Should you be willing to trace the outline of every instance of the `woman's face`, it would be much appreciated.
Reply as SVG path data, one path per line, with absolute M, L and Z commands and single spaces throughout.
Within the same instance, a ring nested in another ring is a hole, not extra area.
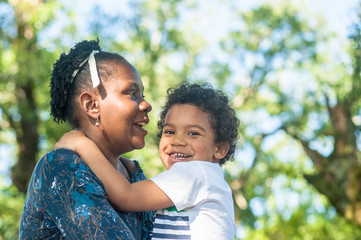
M 144 147 L 145 143 L 144 139 L 148 132 L 143 127 L 149 122 L 147 113 L 151 110 L 151 106 L 143 97 L 143 93 L 144 89 L 141 78 L 137 70 L 132 66 L 118 63 L 114 63 L 113 69 L 114 69 L 108 80 L 103 82 L 106 93 L 100 97 L 99 103 L 100 119 L 100 124 L 99 128 L 104 139 L 105 143 L 111 152 L 116 155 L 122 154 L 136 149 L 140 149 Z

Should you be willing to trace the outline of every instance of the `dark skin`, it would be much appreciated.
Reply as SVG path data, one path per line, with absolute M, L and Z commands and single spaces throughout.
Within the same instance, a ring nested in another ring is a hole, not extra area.
M 82 132 L 96 144 L 99 149 L 109 162 L 125 177 L 130 178 L 127 170 L 119 161 L 120 155 L 133 150 L 143 148 L 145 144 L 144 138 L 148 132 L 142 128 L 149 122 L 147 113 L 151 110 L 151 105 L 143 99 L 143 92 L 144 88 L 138 71 L 131 65 L 126 63 L 112 62 L 107 62 L 107 67 L 111 69 L 112 74 L 93 91 L 85 91 L 80 94 L 75 104 L 79 104 L 81 110 L 79 114 L 80 121 L 78 130 Z M 135 170 L 136 166 L 134 162 L 122 157 L 123 162 L 131 172 Z M 99 126 L 94 125 L 98 120 Z
M 215 140 L 214 130 L 209 121 L 209 115 L 197 107 L 189 104 L 179 104 L 172 107 L 166 116 L 164 129 L 160 144 L 160 152 L 161 160 L 168 170 L 175 162 L 204 161 L 218 163 L 228 152 L 229 143 L 216 143 Z M 99 151 L 90 139 L 87 139 L 84 134 L 78 131 L 72 131 L 64 136 L 59 142 L 59 145 L 72 149 L 80 154 L 83 159 L 104 184 L 108 196 L 110 200 L 119 210 L 126 211 L 145 211 L 163 209 L 174 205 L 171 199 L 150 179 L 131 184 L 113 168 Z

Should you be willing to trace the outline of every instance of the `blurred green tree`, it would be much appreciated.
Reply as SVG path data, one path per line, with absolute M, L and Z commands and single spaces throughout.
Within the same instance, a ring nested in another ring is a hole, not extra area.
M 56 1 L 1 0 L 0 5 L 0 143 L 14 144 L 18 146 L 16 162 L 12 169 L 12 181 L 20 192 L 25 192 L 33 167 L 42 154 L 52 148 L 57 139 L 70 128 L 65 124 L 55 125 L 49 113 L 49 81 L 52 64 L 61 52 L 65 51 L 77 41 L 99 37 L 104 50 L 117 51 L 129 60 L 139 70 L 146 88 L 145 97 L 153 105 L 146 148 L 127 154 L 129 158 L 139 159 L 147 175 L 152 176 L 164 169 L 159 159 L 156 137 L 156 123 L 167 88 L 187 79 L 193 81 L 209 81 L 231 94 L 236 111 L 242 123 L 240 144 L 234 162 L 226 166 L 226 176 L 233 190 L 235 202 L 237 223 L 241 226 L 241 239 L 360 239 L 360 186 L 361 173 L 359 160 L 360 92 L 360 27 L 356 21 L 350 36 L 349 55 L 345 57 L 335 50 L 339 49 L 332 34 L 326 31 L 326 23 L 320 18 L 308 15 L 305 9 L 288 1 L 279 1 L 275 4 L 267 3 L 247 12 L 239 12 L 237 20 L 233 23 L 237 30 L 232 31 L 220 44 L 222 49 L 214 56 L 208 52 L 206 38 L 192 28 L 200 9 L 195 1 L 157 0 L 147 1 L 133 0 L 125 11 L 110 14 L 99 5 L 81 18 L 87 19 L 87 27 L 77 25 L 78 13 Z M 0 239 L 16 239 L 23 195 L 11 187 L 0 186 L 1 195 L 0 214 Z M 47 36 L 57 18 L 67 19 L 58 36 Z
M 243 171 L 239 170 L 229 176 L 239 211 L 238 218 L 246 224 L 262 230 L 266 237 L 260 239 L 300 239 L 308 235 L 313 239 L 341 239 L 328 232 L 318 237 L 309 233 L 315 233 L 309 217 L 318 218 L 317 225 L 326 232 L 327 227 L 320 218 L 332 219 L 334 209 L 342 217 L 361 227 L 360 145 L 359 140 L 360 90 L 360 24 L 355 22 L 349 44 L 349 62 L 340 61 L 340 52 L 330 51 L 339 49 L 332 35 L 328 32 L 324 20 L 310 16 L 289 1 L 276 1 L 276 3 L 266 3 L 251 11 L 239 14 L 242 21 L 238 30 L 232 32 L 222 43 L 222 47 L 229 55 L 228 61 L 233 64 L 216 63 L 217 66 L 223 66 L 220 71 L 236 73 L 228 77 L 228 81 L 223 80 L 218 82 L 232 82 L 237 111 L 244 125 L 241 131 L 243 137 L 239 155 L 251 152 L 249 168 Z M 301 202 L 307 188 L 295 189 L 298 184 L 313 189 L 307 193 L 315 200 L 320 193 L 328 199 L 322 201 L 326 208 L 316 214 L 310 213 L 299 219 L 301 210 L 291 206 L 303 206 L 306 211 L 314 208 L 314 202 Z M 334 228 L 345 232 L 342 239 L 358 239 L 361 235 L 360 229 L 351 231 L 351 235 L 346 233 L 347 223 L 340 219 L 339 226 Z M 245 203 L 266 206 L 258 213 Z M 306 226 L 307 231 L 301 231 L 296 225 Z M 279 200 L 283 201 L 284 209 L 280 210 Z M 289 228 L 285 227 L 286 223 L 292 224 Z M 276 216 L 274 211 L 284 217 Z
M 51 69 L 51 63 L 54 59 L 54 54 L 40 47 L 38 43 L 39 32 L 46 28 L 53 18 L 53 11 L 57 9 L 55 1 L 1 1 L 0 24 L 0 87 L 2 94 L 0 100 L 0 104 L 2 119 L 0 127 L 1 133 L 1 143 L 12 143 L 8 137 L 12 134 L 16 140 L 18 151 L 16 164 L 12 168 L 12 183 L 22 192 L 26 192 L 28 183 L 33 169 L 37 161 L 38 156 L 40 136 L 39 125 L 43 124 L 44 120 L 39 116 L 49 108 L 41 108 L 48 101 L 47 94 L 48 79 Z

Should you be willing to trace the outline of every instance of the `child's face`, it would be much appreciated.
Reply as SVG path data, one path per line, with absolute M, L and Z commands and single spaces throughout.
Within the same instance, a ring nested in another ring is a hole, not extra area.
M 198 107 L 190 104 L 176 104 L 170 108 L 166 116 L 162 135 L 159 146 L 161 160 L 168 170 L 174 163 L 178 162 L 200 160 L 200 161 L 219 162 L 218 148 L 215 142 L 215 131 L 211 126 L 209 121 L 210 115 Z

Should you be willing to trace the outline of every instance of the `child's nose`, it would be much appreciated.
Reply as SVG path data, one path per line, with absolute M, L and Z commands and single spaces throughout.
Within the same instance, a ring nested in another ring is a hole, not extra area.
M 181 146 L 186 145 L 186 143 L 185 139 L 181 136 L 177 134 L 175 134 L 172 139 L 171 144 L 175 146 Z

